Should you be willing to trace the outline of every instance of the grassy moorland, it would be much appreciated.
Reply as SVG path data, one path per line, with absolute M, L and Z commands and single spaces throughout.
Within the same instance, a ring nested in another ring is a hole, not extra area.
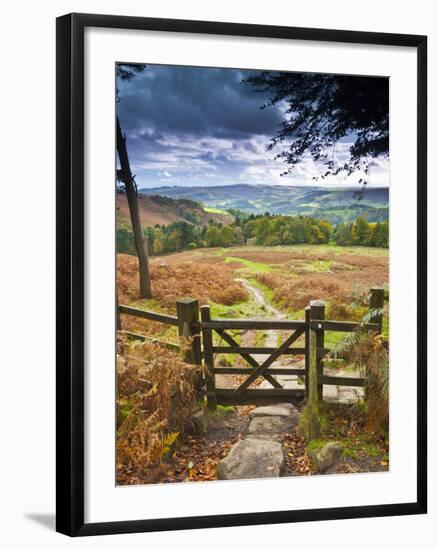
M 118 254 L 118 286 L 120 303 L 171 313 L 175 311 L 175 300 L 188 296 L 199 299 L 200 304 L 210 303 L 214 316 L 231 317 L 257 317 L 264 314 L 244 283 L 246 281 L 260 289 L 266 302 L 274 306 L 291 318 L 303 318 L 303 310 L 310 300 L 318 299 L 326 302 L 326 318 L 343 320 L 360 320 L 366 312 L 369 289 L 373 286 L 388 286 L 388 249 L 323 245 L 296 245 L 292 246 L 266 247 L 248 246 L 200 249 L 151 258 L 152 300 L 139 300 L 137 293 L 137 261 L 134 256 Z M 127 329 L 149 334 L 162 335 L 164 330 L 160 325 L 146 321 L 125 318 L 123 322 Z

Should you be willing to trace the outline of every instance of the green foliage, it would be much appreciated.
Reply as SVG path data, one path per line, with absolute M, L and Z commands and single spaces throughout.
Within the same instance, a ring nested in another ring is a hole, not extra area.
M 254 272 L 266 273 L 271 271 L 273 269 L 269 265 L 261 262 L 256 262 L 245 258 L 241 258 L 236 256 L 225 256 L 225 263 L 232 262 L 238 262 L 244 265 L 248 269 Z
M 308 216 L 249 215 L 246 220 L 240 222 L 245 239 L 255 238 L 255 244 L 266 246 L 305 244 L 327 244 L 332 242 L 340 246 L 363 246 L 388 248 L 389 226 L 388 221 L 373 223 L 368 223 L 364 216 L 359 216 L 354 223 L 341 223 L 335 226 L 326 220 L 316 218 Z
M 319 438 L 308 442 L 306 446 L 308 455 L 314 451 L 318 451 L 329 441 Z
M 364 246 L 368 244 L 369 240 L 369 235 L 370 231 L 369 226 L 366 220 L 362 217 L 358 217 L 353 227 L 353 235 L 352 233 L 353 244 L 358 245 L 362 245 Z
M 271 246 L 282 245 L 305 244 L 325 244 L 329 243 L 332 232 L 332 227 L 330 223 L 326 221 L 310 217 L 296 216 L 278 216 L 264 215 L 262 216 L 250 216 L 243 226 L 243 233 L 246 238 L 255 238 L 257 245 Z
M 229 226 L 224 226 L 221 224 L 213 222 L 209 222 L 207 229 L 206 227 L 204 238 L 207 247 L 226 247 L 231 246 L 238 243 L 237 238 L 235 232 L 233 228 Z
M 365 401 L 367 425 L 370 430 L 388 429 L 389 395 L 389 357 L 386 340 L 380 335 L 359 330 L 343 338 L 331 354 L 334 358 L 343 358 L 348 365 L 356 369 L 365 380 Z
M 274 216 L 267 213 L 263 215 L 240 216 L 232 226 L 211 220 L 206 226 L 201 226 L 195 218 L 192 223 L 182 221 L 173 223 L 167 226 L 158 225 L 144 229 L 149 255 L 159 255 L 205 247 L 227 247 L 244 244 L 247 239 L 255 239 L 255 244 L 265 246 L 308 244 L 317 245 L 334 243 L 341 246 L 388 247 L 389 222 L 369 224 L 364 217 L 358 217 L 355 223 L 342 223 L 333 227 L 328 221 L 306 216 Z M 136 251 L 132 230 L 120 227 L 117 231 L 117 252 L 135 255 Z M 189 217 L 190 212 L 184 213 L 184 207 L 180 204 L 181 214 Z M 157 197 L 162 201 L 171 200 L 164 197 Z M 319 266 L 315 264 L 315 271 L 320 271 Z M 182 198 L 179 202 L 184 203 Z
M 338 246 L 350 246 L 353 241 L 352 234 L 353 224 L 347 223 L 342 223 L 337 225 L 334 234 L 334 240 Z
M 369 457 L 378 457 L 382 455 L 382 449 L 374 443 L 372 439 L 368 433 L 359 434 L 361 433 L 348 437 L 342 438 L 343 450 L 343 456 L 356 460 L 360 459 L 364 454 Z M 388 458 L 384 454 L 383 458 Z
M 337 225 L 334 232 L 333 239 L 336 244 L 342 246 L 362 246 L 388 248 L 389 240 L 389 225 L 388 221 L 373 223 L 368 223 L 364 217 L 361 216 L 356 219 L 355 223 L 342 223 Z
M 134 239 L 132 231 L 127 229 L 121 228 L 117 230 L 116 237 L 116 248 L 118 253 L 123 253 L 127 254 L 136 255 L 136 251 L 135 246 Z

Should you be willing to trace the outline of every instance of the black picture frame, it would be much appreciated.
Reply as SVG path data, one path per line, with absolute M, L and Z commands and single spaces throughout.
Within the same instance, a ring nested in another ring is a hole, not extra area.
M 56 530 L 70 536 L 125 533 L 312 521 L 427 513 L 427 418 L 426 413 L 427 383 L 426 298 L 427 278 L 426 263 L 427 211 L 426 207 L 427 123 L 427 40 L 426 36 L 288 27 L 88 14 L 73 13 L 57 18 L 57 152 L 57 370 L 56 374 L 57 412 L 57 469 Z M 395 504 L 207 516 L 168 518 L 100 523 L 84 523 L 84 254 L 84 31 L 87 27 L 96 27 L 269 38 L 410 47 L 417 50 L 417 212 L 418 235 L 417 250 L 418 302 L 417 325 L 417 415 L 417 498 L 415 502 Z

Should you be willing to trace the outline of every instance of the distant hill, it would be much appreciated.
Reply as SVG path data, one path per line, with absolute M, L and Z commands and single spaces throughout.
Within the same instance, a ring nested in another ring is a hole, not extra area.
M 157 224 L 166 226 L 176 222 L 184 221 L 194 224 L 206 224 L 211 219 L 227 224 L 231 224 L 234 218 L 230 215 L 225 213 L 211 212 L 206 212 L 200 203 L 184 198 L 169 198 L 158 194 L 154 196 L 147 196 L 144 194 L 139 194 L 140 219 L 143 226 L 154 226 Z M 125 194 L 118 193 L 116 197 L 117 219 L 119 227 L 131 228 L 127 199 Z
M 261 214 L 267 211 L 273 214 L 309 215 L 327 219 L 334 223 L 354 220 L 360 215 L 364 216 L 369 222 L 382 221 L 388 219 L 389 203 L 389 191 L 387 187 L 365 189 L 360 200 L 357 195 L 358 188 L 328 188 L 313 186 L 268 186 L 241 184 L 226 186 L 183 187 L 171 186 L 150 189 L 139 189 L 143 195 L 157 195 L 169 197 L 175 199 L 187 199 L 202 203 L 204 207 L 223 210 L 236 209 L 249 213 Z

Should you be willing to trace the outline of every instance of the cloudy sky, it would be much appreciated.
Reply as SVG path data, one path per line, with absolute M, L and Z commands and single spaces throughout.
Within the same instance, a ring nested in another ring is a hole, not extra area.
M 274 160 L 275 151 L 267 151 L 267 146 L 284 117 L 282 104 L 260 110 L 267 98 L 241 81 L 257 71 L 250 70 L 148 65 L 146 70 L 130 81 L 118 82 L 120 100 L 116 106 L 123 130 L 127 136 L 127 144 L 132 170 L 139 188 L 169 185 L 199 186 L 208 185 L 227 185 L 239 183 L 271 185 L 355 185 L 361 175 L 357 174 L 347 179 L 342 175 L 315 182 L 311 178 L 325 172 L 324 167 L 306 158 L 287 176 L 280 176 L 286 166 L 279 160 Z M 387 160 L 376 159 L 371 165 L 369 185 L 389 185 L 389 169 Z M 347 138 L 336 145 L 335 158 L 341 165 L 347 157 L 350 144 Z

